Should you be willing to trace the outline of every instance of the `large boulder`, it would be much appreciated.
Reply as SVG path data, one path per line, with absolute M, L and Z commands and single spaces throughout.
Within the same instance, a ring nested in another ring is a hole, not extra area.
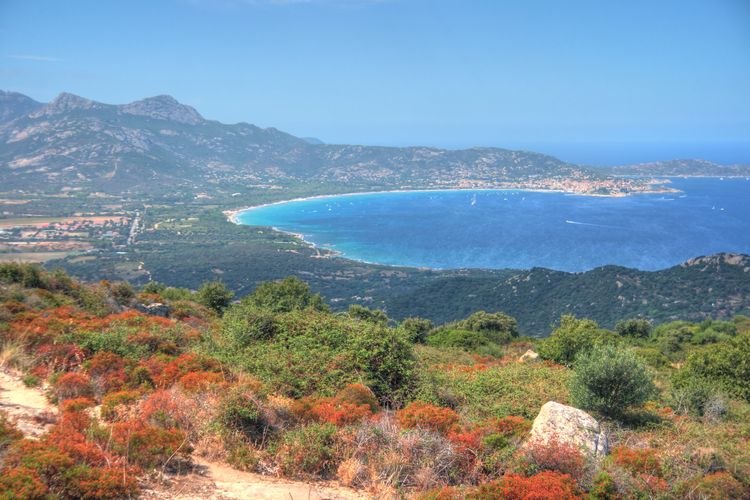
M 533 350 L 529 349 L 521 356 L 520 356 L 518 361 L 522 363 L 530 362 L 539 360 L 539 354 Z
M 573 407 L 564 405 L 553 401 L 549 401 L 543 405 L 532 426 L 528 443 L 548 442 L 551 440 L 574 445 L 593 456 L 605 456 L 608 452 L 608 439 L 605 431 L 596 419 L 584 411 Z

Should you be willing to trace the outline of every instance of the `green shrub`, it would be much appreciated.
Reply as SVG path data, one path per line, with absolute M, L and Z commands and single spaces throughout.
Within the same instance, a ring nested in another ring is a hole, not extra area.
M 696 377 L 684 377 L 684 372 L 678 372 L 673 378 L 673 386 L 670 392 L 671 405 L 678 414 L 706 417 L 710 421 L 720 421 L 726 414 L 726 400 L 718 384 L 712 381 Z
M 728 394 L 750 402 L 750 333 L 744 333 L 707 347 L 691 354 L 677 376 L 679 380 L 696 379 L 710 381 L 715 384 Z
M 615 330 L 617 335 L 644 339 L 649 337 L 652 329 L 652 325 L 648 320 L 640 319 L 628 319 L 630 320 L 619 321 L 616 325 Z
M 583 353 L 576 359 L 570 384 L 570 393 L 573 404 L 584 409 L 597 411 L 610 416 L 620 416 L 630 407 L 644 403 L 656 392 L 651 376 L 642 360 L 630 350 L 610 345 L 598 345 Z
M 434 328 L 433 324 L 431 320 L 415 317 L 406 318 L 401 324 L 401 327 L 406 333 L 408 340 L 414 343 L 425 343 L 429 332 Z
M 474 313 L 462 321 L 458 322 L 458 327 L 481 333 L 492 342 L 497 343 L 505 343 L 519 335 L 516 319 L 501 312 L 490 313 L 483 311 L 479 311 Z
M 312 294 L 308 284 L 298 278 L 291 276 L 279 281 L 265 282 L 258 286 L 254 292 L 243 299 L 245 303 L 259 308 L 278 313 L 289 312 L 297 310 L 312 309 L 319 311 L 327 311 L 328 307 L 324 303 L 322 297 L 318 294 Z
M 240 432 L 249 438 L 252 442 L 261 442 L 265 437 L 269 431 L 269 427 L 265 421 L 260 408 L 256 402 L 250 396 L 243 391 L 239 390 L 234 390 L 224 399 L 220 405 L 220 412 L 218 418 L 220 424 L 227 429 Z
M 388 325 L 389 319 L 383 310 L 372 309 L 356 304 L 351 304 L 348 309 L 348 313 L 349 317 L 363 321 L 366 321 L 382 325 Z
M 234 293 L 227 288 L 225 284 L 219 281 L 214 281 L 205 283 L 201 286 L 196 295 L 197 301 L 202 305 L 219 313 L 221 313 L 229 306 L 234 295 Z
M 615 343 L 617 339 L 616 335 L 611 332 L 599 328 L 596 322 L 586 319 L 578 319 L 572 315 L 562 315 L 559 325 L 552 333 L 550 337 L 542 341 L 538 347 L 538 351 L 541 357 L 567 366 L 572 366 L 578 354 L 586 351 L 599 344 L 610 343 Z
M 472 351 L 489 344 L 488 338 L 481 333 L 476 331 L 448 328 L 444 328 L 435 331 L 431 335 L 427 337 L 427 344 L 432 346 L 441 347 L 451 347 L 460 348 L 465 350 Z
M 275 322 L 275 318 L 274 314 L 265 310 L 243 304 L 232 307 L 225 313 L 221 331 L 222 337 L 226 340 L 234 347 L 240 348 L 247 347 L 251 342 L 259 340 L 268 340 L 274 337 L 278 330 Z
M 285 476 L 301 478 L 316 477 L 327 477 L 336 469 L 336 454 L 334 449 L 336 428 L 333 424 L 317 424 L 313 423 L 287 432 L 283 437 L 276 450 L 276 458 L 281 471 Z

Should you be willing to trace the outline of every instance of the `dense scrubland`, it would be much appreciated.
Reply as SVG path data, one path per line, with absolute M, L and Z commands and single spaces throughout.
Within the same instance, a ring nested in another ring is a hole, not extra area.
M 333 479 L 374 496 L 430 498 L 747 498 L 750 491 L 750 319 L 741 315 L 727 321 L 652 323 L 642 319 L 623 321 L 610 331 L 591 320 L 563 315 L 544 340 L 521 337 L 512 311 L 475 313 L 463 320 L 440 325 L 414 317 L 396 323 L 383 312 L 356 305 L 336 314 L 303 282 L 295 278 L 265 283 L 239 301 L 220 282 L 206 283 L 197 292 L 151 282 L 139 290 L 124 282 L 79 283 L 60 271 L 49 272 L 30 265 L 2 264 L 0 268 L 0 328 L 2 369 L 22 376 L 25 384 L 45 390 L 59 412 L 49 415 L 50 430 L 38 439 L 24 436 L 6 416 L 0 420 L 0 498 L 126 498 L 191 467 L 191 456 L 226 462 L 236 469 L 305 480 Z M 561 439 L 540 443 L 527 439 L 534 417 L 548 400 L 587 410 L 609 430 L 611 454 L 595 457 Z M 518 359 L 531 348 L 540 359 Z

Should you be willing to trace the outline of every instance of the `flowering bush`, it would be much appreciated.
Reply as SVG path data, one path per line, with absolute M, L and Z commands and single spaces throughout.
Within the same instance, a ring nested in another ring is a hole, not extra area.
M 420 401 L 416 401 L 411 403 L 403 409 L 397 412 L 397 419 L 402 428 L 423 428 L 433 430 L 445 434 L 454 429 L 459 420 L 459 416 L 452 409 L 435 406 L 425 402 Z

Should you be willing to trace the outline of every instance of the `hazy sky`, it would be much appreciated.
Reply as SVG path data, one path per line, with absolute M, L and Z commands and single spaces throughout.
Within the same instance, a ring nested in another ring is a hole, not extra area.
M 456 147 L 483 145 L 536 149 L 574 161 L 613 163 L 680 156 L 709 158 L 720 161 L 750 161 L 750 0 L 539 1 L 403 0 L 222 0 L 72 1 L 0 0 L 0 88 L 19 91 L 45 102 L 64 90 L 109 103 L 124 103 L 150 95 L 169 94 L 197 108 L 205 117 L 226 122 L 245 121 L 331 142 L 402 145 L 417 144 Z

